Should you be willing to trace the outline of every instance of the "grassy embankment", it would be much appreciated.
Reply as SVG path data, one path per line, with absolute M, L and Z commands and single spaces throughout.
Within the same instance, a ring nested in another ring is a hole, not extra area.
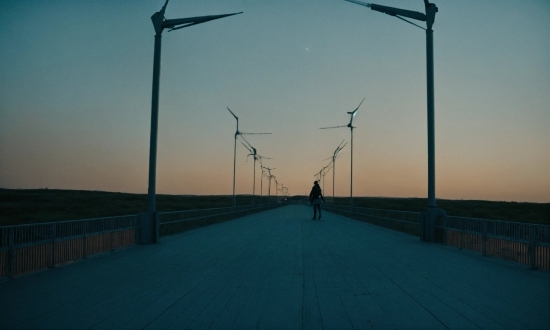
M 523 222 L 539 224 L 550 224 L 550 203 L 505 202 L 497 201 L 465 200 L 451 200 L 437 199 L 437 206 L 442 209 L 450 216 L 455 216 L 519 222 Z M 359 207 L 418 212 L 426 212 L 427 198 L 386 198 L 354 197 L 354 206 Z M 336 204 L 349 205 L 349 198 L 335 198 Z
M 146 211 L 147 205 L 147 194 L 140 194 L 118 193 L 95 191 L 40 189 L 27 190 L 19 189 L 0 189 L 0 226 L 31 223 L 62 221 L 135 214 Z M 157 211 L 164 212 L 198 209 L 228 207 L 232 206 L 232 196 L 201 196 L 157 195 Z M 251 203 L 251 196 L 237 196 L 237 205 L 244 205 Z
M 136 214 L 146 210 L 147 194 L 136 194 L 89 191 L 57 190 L 49 189 L 24 190 L 0 189 L 0 226 L 29 223 L 85 219 L 89 218 Z M 550 203 L 525 203 L 459 200 L 438 200 L 438 206 L 446 211 L 448 215 L 544 224 L 550 224 Z M 232 206 L 232 196 L 199 196 L 157 195 L 157 210 L 161 212 L 177 211 L 193 209 L 225 207 Z M 424 212 L 426 208 L 426 198 L 374 198 L 358 197 L 354 199 L 354 206 L 383 209 Z M 239 196 L 237 198 L 237 205 L 251 204 L 251 196 Z M 336 198 L 336 204 L 349 204 L 349 198 Z

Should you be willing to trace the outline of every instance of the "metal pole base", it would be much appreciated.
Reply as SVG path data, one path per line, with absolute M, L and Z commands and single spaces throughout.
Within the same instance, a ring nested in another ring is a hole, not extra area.
M 421 240 L 425 242 L 436 242 L 435 227 L 443 224 L 446 214 L 444 210 L 437 208 L 428 208 L 427 212 L 423 214 L 423 219 L 421 236 Z
M 140 244 L 153 244 L 159 242 L 159 229 L 158 212 L 141 212 L 140 215 Z

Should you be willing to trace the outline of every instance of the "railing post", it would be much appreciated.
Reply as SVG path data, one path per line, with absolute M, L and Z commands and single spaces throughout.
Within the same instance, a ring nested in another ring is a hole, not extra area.
M 486 252 L 487 236 L 487 220 L 483 220 L 482 225 L 482 255 L 485 256 L 486 256 Z
M 141 212 L 140 215 L 140 222 L 141 226 L 140 235 L 140 244 L 150 244 L 158 242 L 159 235 L 158 212 Z
M 51 226 L 52 242 L 52 251 L 51 262 L 50 266 L 51 268 L 55 267 L 56 261 L 56 225 L 54 222 Z
M 112 253 L 115 249 L 114 248 L 114 238 L 116 233 L 114 230 L 114 219 L 110 218 L 112 219 L 109 219 L 110 225 L 110 249 Z
M 83 252 L 83 258 L 86 259 L 87 257 L 87 221 L 82 221 L 83 227 L 83 246 L 82 244 Z
M 13 279 L 15 268 L 15 242 L 14 235 L 15 229 L 16 228 L 12 227 L 8 229 L 8 248 L 9 246 L 8 255 L 8 276 Z
M 530 269 L 535 269 L 536 267 L 536 248 L 537 244 L 535 227 L 531 224 L 529 227 L 529 234 L 530 238 L 529 251 L 530 265 Z

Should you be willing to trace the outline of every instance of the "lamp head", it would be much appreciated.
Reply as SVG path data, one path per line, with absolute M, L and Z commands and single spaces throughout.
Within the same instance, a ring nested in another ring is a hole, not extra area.
M 437 7 L 434 3 L 430 3 L 428 0 L 424 0 L 426 13 L 426 20 L 428 29 L 431 30 L 435 19 L 435 15 L 438 11 Z

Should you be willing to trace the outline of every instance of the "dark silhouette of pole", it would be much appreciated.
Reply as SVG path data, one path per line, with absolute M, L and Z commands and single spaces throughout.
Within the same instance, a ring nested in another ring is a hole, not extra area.
M 434 3 L 426 6 L 427 18 L 428 16 L 427 23 L 428 29 L 426 29 L 426 42 L 427 64 L 427 110 L 428 132 L 428 208 L 436 208 L 435 171 L 435 129 L 434 114 L 435 110 L 434 101 L 434 69 L 433 46 L 433 32 L 432 27 L 437 9 Z
M 354 127 L 352 126 L 350 126 L 351 136 L 351 161 L 350 168 L 351 166 L 350 173 L 350 206 L 353 207 L 353 131 Z
M 237 206 L 236 205 L 235 185 L 236 171 L 236 146 L 237 138 L 240 133 L 238 128 L 239 120 L 237 116 L 227 107 L 227 108 L 236 120 L 236 131 L 234 137 L 234 162 L 233 181 L 233 188 L 232 193 L 233 207 Z
M 247 160 L 249 156 L 253 156 L 254 163 L 253 180 L 253 189 L 252 204 L 255 204 L 255 174 L 256 162 L 259 158 L 261 164 L 261 158 L 271 159 L 272 158 L 260 156 L 257 152 L 257 149 L 255 148 L 241 135 L 241 139 L 246 143 L 241 142 L 246 149 L 251 153 L 247 155 Z
M 347 144 L 347 141 L 344 145 L 344 139 L 334 151 L 332 156 L 324 160 L 332 159 L 332 163 L 333 179 L 332 184 L 333 182 L 333 202 L 334 204 L 335 192 L 335 170 L 336 158 L 338 154 Z
M 272 133 L 244 133 L 239 131 L 239 119 L 227 106 L 227 109 L 236 120 L 236 131 L 234 137 L 234 158 L 233 189 L 233 207 L 237 206 L 236 205 L 235 183 L 236 177 L 236 145 L 237 139 L 239 135 L 242 137 L 243 134 L 263 135 L 270 134 Z M 243 137 L 244 141 L 248 143 Z
M 151 19 L 153 23 L 155 31 L 154 57 L 152 93 L 151 118 L 150 151 L 149 164 L 148 196 L 147 209 L 149 213 L 153 214 L 156 210 L 156 167 L 157 147 L 158 125 L 159 95 L 160 72 L 161 60 L 161 53 L 162 33 L 165 28 L 169 28 L 170 31 L 194 25 L 229 16 L 235 15 L 241 13 L 234 13 L 230 14 L 174 19 L 167 20 L 164 16 L 165 11 L 169 0 L 167 0 L 160 11 L 152 15 Z
M 433 224 L 437 216 L 445 214 L 443 210 L 438 209 L 436 203 L 435 180 L 435 131 L 434 114 L 435 110 L 434 101 L 434 68 L 433 45 L 433 25 L 438 8 L 434 3 L 430 3 L 428 0 L 424 0 L 426 14 L 402 9 L 361 2 L 354 0 L 344 0 L 346 1 L 358 4 L 400 19 L 418 27 L 426 31 L 426 54 L 427 76 L 427 132 L 428 170 L 428 201 L 427 205 L 428 209 L 428 222 L 431 227 L 431 232 L 426 239 L 429 241 L 433 240 Z M 421 21 L 425 21 L 427 28 L 422 27 L 403 18 L 405 17 Z
M 358 110 L 362 103 L 363 103 L 364 99 L 363 99 L 355 110 L 347 113 L 351 115 L 350 120 L 350 122 L 346 125 L 327 127 L 319 128 L 322 129 L 326 129 L 339 128 L 346 127 L 350 128 L 351 136 L 351 162 L 350 167 L 351 165 L 350 172 L 350 206 L 353 207 L 353 129 L 355 128 L 352 124 L 353 120 L 356 115 Z
M 276 177 L 272 175 L 270 171 L 275 169 L 276 168 L 272 168 L 264 167 L 262 165 L 262 168 L 267 170 L 269 174 L 268 176 L 267 176 L 269 180 L 268 187 L 268 205 L 270 202 L 270 194 L 271 182 L 272 178 L 274 178 Z

